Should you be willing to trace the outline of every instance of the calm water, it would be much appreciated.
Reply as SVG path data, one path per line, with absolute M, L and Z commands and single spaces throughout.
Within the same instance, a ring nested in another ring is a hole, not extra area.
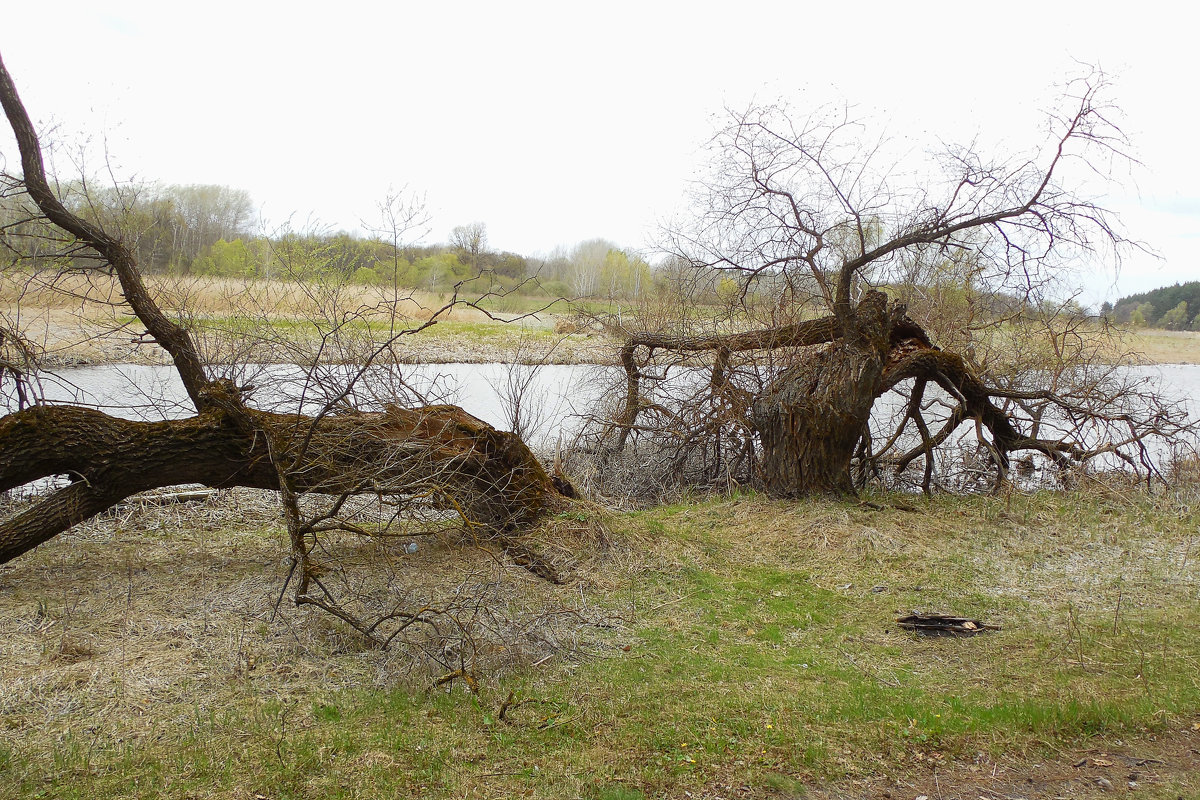
M 385 402 L 416 403 L 453 403 L 499 429 L 511 429 L 515 396 L 520 394 L 522 422 L 533 444 L 544 445 L 577 431 L 583 417 L 607 392 L 607 386 L 624 374 L 618 369 L 588 365 L 511 366 L 500 364 L 426 364 L 374 368 L 356 381 L 350 400 L 361 409 L 379 409 Z M 128 419 L 157 420 L 190 416 L 195 411 L 173 367 L 122 364 L 64 369 L 44 379 L 41 389 L 46 401 L 83 404 Z M 238 385 L 258 387 L 249 393 L 250 405 L 267 410 L 303 409 L 308 413 L 318 412 L 345 384 L 351 368 L 329 366 L 311 380 L 292 365 L 249 365 L 229 375 Z
M 453 403 L 500 429 L 511 429 L 513 395 L 521 393 L 523 421 L 532 446 L 543 446 L 572 437 L 595 402 L 622 390 L 620 368 L 585 365 L 527 367 L 498 364 L 429 364 L 374 368 L 360 378 L 350 399 L 361 408 L 378 408 L 397 399 L 411 403 Z M 47 400 L 85 404 L 125 418 L 150 420 L 191 415 L 193 409 L 172 366 L 110 365 L 65 369 L 44 380 L 42 390 Z M 309 381 L 298 368 L 288 365 L 250 365 L 230 375 L 239 385 L 260 386 L 249 395 L 252 406 L 280 411 L 299 407 L 312 414 L 331 398 L 325 387 L 342 387 L 348 372 L 348 367 L 331 367 Z M 1172 399 L 1183 401 L 1193 418 L 1200 416 L 1200 365 L 1165 365 L 1132 370 Z

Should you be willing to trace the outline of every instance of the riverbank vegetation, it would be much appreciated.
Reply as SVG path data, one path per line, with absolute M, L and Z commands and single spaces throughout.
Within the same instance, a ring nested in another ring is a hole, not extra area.
M 490 363 L 536 358 L 528 346 L 530 340 L 544 344 L 549 363 L 619 364 L 620 330 L 599 321 L 636 320 L 641 312 L 648 325 L 672 312 L 660 294 L 644 298 L 641 303 L 556 299 L 535 295 L 510 294 L 483 300 L 484 310 L 461 305 L 442 311 L 438 324 L 405 342 L 412 360 L 424 363 Z M 19 306 L 24 335 L 38 347 L 48 365 L 91 365 L 121 363 L 160 363 L 162 352 L 138 343 L 127 311 L 92 302 L 111 297 L 116 283 L 110 278 L 39 278 L 39 272 L 0 271 L 0 309 L 12 320 Z M 268 328 L 297 335 L 317 317 L 318 300 L 310 282 L 296 281 L 150 275 L 145 282 L 166 307 L 184 309 L 189 324 L 211 342 L 244 339 L 249 329 Z M 1200 364 L 1200 332 L 1130 327 L 1107 330 L 1101 321 L 1082 321 L 1081 326 L 1089 335 L 1112 337 L 1108 357 L 1112 361 L 1131 357 L 1134 364 Z M 339 293 L 343 311 L 374 309 L 365 323 L 384 328 L 391 324 L 393 306 L 404 324 L 427 321 L 445 298 L 437 293 L 406 288 L 396 303 L 386 288 L 344 285 Z M 690 310 L 695 325 L 703 318 L 721 318 L 722 306 L 710 304 Z
M 324 230 L 317 222 L 298 230 L 290 224 L 264 231 L 247 192 L 220 185 L 179 186 L 132 183 L 97 190 L 95 180 L 60 183 L 59 194 L 67 211 L 117 234 L 126 241 L 144 274 L 225 279 L 305 281 L 337 279 L 361 286 L 445 294 L 464 280 L 477 280 L 495 291 L 507 293 L 519 288 L 523 293 L 544 298 L 583 297 L 637 298 L 654 283 L 650 267 L 636 252 L 600 238 L 560 247 L 540 258 L 492 249 L 488 244 L 486 224 L 479 222 L 453 227 L 444 243 L 422 244 L 430 233 L 423 200 L 414 194 L 394 193 L 379 204 L 380 219 L 362 222 L 366 229 L 354 233 Z M 12 239 L 39 238 L 36 208 L 18 194 L 0 196 L 0 225 Z M 65 253 L 49 248 L 24 252 L 23 263 L 34 272 L 88 267 L 90 260 L 86 253 Z
M 594 320 L 636 314 L 637 308 L 598 301 L 549 301 L 546 297 L 512 295 L 495 301 L 491 315 L 463 305 L 444 311 L 438 324 L 406 342 L 412 360 L 427 363 L 492 363 L 532 357 L 527 344 L 530 339 L 546 344 L 548 363 L 619 364 L 620 332 L 598 324 Z M 66 293 L 41 291 L 28 273 L 0 272 L 0 304 L 11 319 L 19 302 L 24 332 L 37 345 L 48 365 L 92 365 L 122 363 L 160 363 L 160 352 L 140 345 L 126 327 L 133 320 L 123 311 L 93 306 L 81 313 L 79 297 L 109 295 L 112 281 L 91 280 Z M 247 325 L 294 330 L 305 323 L 314 304 L 301 282 L 152 276 L 146 282 L 157 295 L 186 299 L 190 323 L 213 341 L 245 336 Z M 1200 332 L 1144 328 L 1113 329 L 1113 360 L 1124 354 L 1141 364 L 1200 364 Z M 399 306 L 405 321 L 425 321 L 436 307 L 440 295 L 407 289 Z M 380 307 L 385 291 L 357 286 L 343 296 L 353 307 Z M 388 326 L 391 312 L 379 312 L 373 325 Z M 1098 334 L 1105 328 L 1090 321 L 1084 325 Z
M 1101 309 L 1101 314 L 1117 321 L 1141 328 L 1149 327 L 1173 331 L 1200 331 L 1200 282 L 1192 281 L 1121 298 L 1115 304 L 1105 303 Z

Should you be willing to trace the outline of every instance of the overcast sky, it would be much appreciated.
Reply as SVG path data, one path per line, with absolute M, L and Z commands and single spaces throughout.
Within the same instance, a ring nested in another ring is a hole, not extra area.
M 1118 76 L 1114 94 L 1143 165 L 1110 200 L 1132 235 L 1155 247 L 1163 259 L 1131 258 L 1116 281 L 1105 264 L 1086 279 L 1088 303 L 1200 277 L 1194 247 L 1200 240 L 1200 164 L 1197 160 L 1194 46 L 1200 13 L 1188 4 L 1072 2 L 812 4 L 808 2 L 674 3 L 336 2 L 79 2 L 7 3 L 0 17 L 0 52 L 37 124 L 54 125 L 65 140 L 87 135 L 104 144 L 123 176 L 168 183 L 219 183 L 248 190 L 269 222 L 316 219 L 332 229 L 357 230 L 390 188 L 406 186 L 425 194 L 434 218 L 428 241 L 444 241 L 455 224 L 483 221 L 493 247 L 531 255 L 599 236 L 636 249 L 651 246 L 659 223 L 679 211 L 722 107 L 787 98 L 797 106 L 849 102 L 891 136 L 923 143 L 975 139 L 1015 151 L 1039 143 L 1056 86 L 1083 61 Z

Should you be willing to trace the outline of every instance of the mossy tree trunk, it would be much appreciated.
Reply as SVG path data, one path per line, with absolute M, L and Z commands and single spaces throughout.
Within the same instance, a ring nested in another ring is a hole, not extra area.
M 313 418 L 247 410 L 256 430 L 247 433 L 243 420 L 214 409 L 188 419 L 137 423 L 76 406 L 34 407 L 0 418 L 0 492 L 51 476 L 66 476 L 72 481 L 22 512 L 0 522 L 0 563 L 6 562 L 140 491 L 193 482 L 216 488 L 239 486 L 277 491 L 280 484 L 278 464 L 266 447 L 266 431 L 285 442 L 299 432 L 309 439 L 304 456 L 287 471 L 295 490 L 327 494 L 368 493 L 402 496 L 426 496 L 459 511 L 469 522 L 503 534 L 518 531 L 565 503 L 566 486 L 552 478 L 518 437 L 495 429 L 454 406 L 434 406 Z

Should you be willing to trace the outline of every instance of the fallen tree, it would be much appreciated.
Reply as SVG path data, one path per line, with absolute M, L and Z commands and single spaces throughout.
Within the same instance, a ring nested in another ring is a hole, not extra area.
M 719 153 L 696 220 L 671 232 L 666 248 L 691 276 L 674 322 L 625 328 L 623 400 L 596 430 L 592 450 L 607 459 L 630 458 L 651 484 L 750 482 L 779 497 L 851 492 L 873 478 L 899 479 L 919 459 L 925 463 L 918 485 L 926 492 L 945 477 L 945 451 L 971 440 L 984 486 L 1003 486 L 1018 454 L 1028 453 L 1062 472 L 1104 456 L 1146 475 L 1157 471 L 1149 444 L 1177 441 L 1191 430 L 1185 416 L 1128 372 L 1104 323 L 1089 323 L 1073 303 L 1053 300 L 1063 274 L 1080 261 L 1114 264 L 1133 243 L 1120 232 L 1112 215 L 1083 192 L 1084 175 L 1106 172 L 1124 159 L 1125 140 L 1103 100 L 1104 76 L 1090 75 L 1074 83 L 1045 147 L 1027 158 L 991 163 L 969 148 L 949 148 L 913 186 L 896 185 L 906 170 L 876 163 L 882 147 L 859 140 L 856 125 L 837 112 L 796 119 L 780 106 L 732 112 L 729 126 L 714 139 Z M 698 333 L 696 321 L 724 293 L 727 302 L 719 318 Z
M 314 555 L 319 534 L 332 531 L 387 536 L 386 525 L 369 529 L 341 514 L 351 496 L 367 494 L 386 499 L 395 514 L 418 502 L 456 512 L 475 536 L 515 544 L 518 535 L 575 495 L 565 480 L 551 477 L 518 436 L 497 430 L 451 405 L 388 406 L 367 412 L 353 406 L 356 389 L 399 339 L 433 323 L 389 329 L 382 341 L 370 342 L 359 362 L 337 373 L 336 381 L 310 370 L 306 391 L 321 382 L 318 406 L 312 413 L 278 413 L 252 407 L 246 400 L 251 388 L 214 374 L 188 328 L 166 314 L 147 288 L 130 248 L 117 236 L 66 208 L 49 186 L 38 137 L 6 68 L 0 61 L 0 98 L 20 151 L 22 175 L 5 177 L 26 194 L 44 223 L 68 235 L 67 251 L 76 254 L 85 247 L 95 259 L 83 265 L 76 259 L 63 269 L 116 279 L 119 298 L 145 330 L 138 338 L 167 352 L 196 413 L 188 418 L 143 422 L 120 419 L 86 407 L 37 403 L 34 376 L 26 362 L 0 361 L 4 379 L 13 381 L 17 410 L 0 419 L 0 492 L 59 475 L 69 483 L 38 498 L 32 505 L 0 521 L 0 563 L 11 560 L 139 491 L 187 483 L 279 491 L 286 517 L 298 581 L 294 601 L 323 607 L 383 644 L 391 639 L 378 634 L 379 621 L 360 620 L 342 609 L 337 598 L 320 583 Z M 322 345 L 349 329 L 344 320 L 325 335 Z M 326 498 L 315 511 L 299 502 L 305 496 Z M 458 301 L 454 297 L 431 320 Z
M 289 457 L 298 434 L 310 437 L 305 455 L 285 475 L 293 491 L 338 496 L 369 493 L 401 497 L 436 497 L 454 506 L 469 523 L 502 535 L 536 523 L 561 496 L 549 474 L 516 436 L 495 429 L 454 406 L 432 406 L 414 409 L 394 407 L 384 412 L 329 415 L 316 425 L 311 418 L 245 409 L 236 414 L 213 408 L 189 419 L 146 422 L 124 420 L 89 408 L 40 404 L 0 418 L 0 492 L 44 478 L 66 474 L 73 481 L 0 524 L 0 563 L 6 562 L 138 492 L 182 484 L 279 490 L 281 458 Z M 278 453 L 267 443 L 287 441 Z

